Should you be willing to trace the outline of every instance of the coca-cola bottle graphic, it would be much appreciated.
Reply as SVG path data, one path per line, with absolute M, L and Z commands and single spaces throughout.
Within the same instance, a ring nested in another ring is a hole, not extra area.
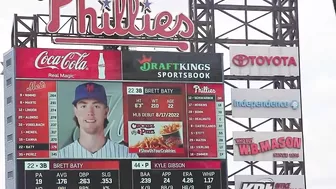
M 106 75 L 105 77 L 105 62 L 104 58 L 103 53 L 100 53 L 98 64 L 98 78 L 101 79 L 105 79 Z

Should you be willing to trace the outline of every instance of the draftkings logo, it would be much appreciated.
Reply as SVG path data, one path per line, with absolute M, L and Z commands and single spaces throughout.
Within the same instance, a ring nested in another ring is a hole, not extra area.
M 210 64 L 206 63 L 192 63 L 188 62 L 184 63 L 168 62 L 155 62 L 153 61 L 151 56 L 142 55 L 141 59 L 137 59 L 137 61 L 140 65 L 140 70 L 144 72 L 152 71 L 156 71 L 157 73 L 157 77 L 160 78 L 173 78 L 184 79 L 191 78 L 200 79 L 198 78 L 205 79 L 210 79 L 210 73 L 211 69 Z

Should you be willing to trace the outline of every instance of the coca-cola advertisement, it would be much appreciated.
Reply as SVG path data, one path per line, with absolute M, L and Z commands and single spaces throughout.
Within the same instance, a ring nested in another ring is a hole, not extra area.
M 68 49 L 52 49 L 30 48 L 16 48 L 16 78 L 38 78 L 45 79 L 68 80 L 121 80 L 121 51 L 105 50 L 90 50 Z

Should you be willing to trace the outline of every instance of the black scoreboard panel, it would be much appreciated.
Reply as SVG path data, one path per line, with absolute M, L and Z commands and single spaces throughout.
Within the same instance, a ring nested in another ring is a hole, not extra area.
M 18 173 L 18 188 L 21 189 L 227 189 L 227 172 L 226 161 L 216 160 L 153 160 L 68 160 L 52 160 L 19 160 L 17 165 Z

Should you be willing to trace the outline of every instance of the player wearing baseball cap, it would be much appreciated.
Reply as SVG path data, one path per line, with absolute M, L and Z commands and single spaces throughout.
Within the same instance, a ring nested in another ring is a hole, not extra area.
M 108 158 L 106 159 L 115 158 L 138 158 L 137 154 L 128 153 L 128 149 L 125 145 L 118 144 L 105 137 L 104 132 L 104 128 L 106 128 L 108 124 L 107 116 L 109 111 L 105 89 L 103 86 L 95 83 L 85 83 L 78 86 L 75 91 L 75 98 L 73 102 L 75 116 L 74 120 L 79 129 L 79 139 L 61 149 L 58 154 L 59 158 Z

